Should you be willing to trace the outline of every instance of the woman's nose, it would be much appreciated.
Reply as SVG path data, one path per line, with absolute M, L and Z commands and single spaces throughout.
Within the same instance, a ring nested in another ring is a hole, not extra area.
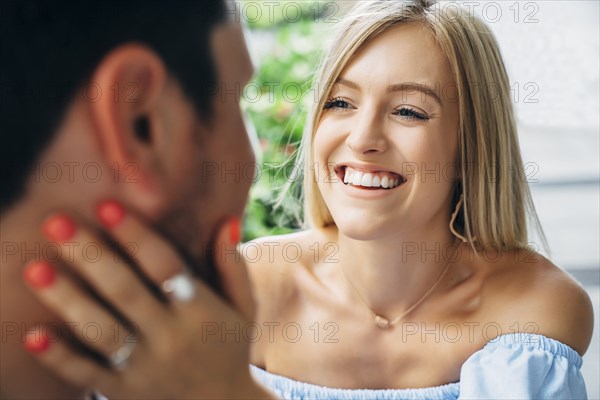
M 356 122 L 351 129 L 350 133 L 346 139 L 346 144 L 354 153 L 363 154 L 377 152 L 382 152 L 387 149 L 388 143 L 383 131 L 383 125 L 381 121 L 381 116 L 377 113 L 373 111 L 367 111 L 358 114 Z

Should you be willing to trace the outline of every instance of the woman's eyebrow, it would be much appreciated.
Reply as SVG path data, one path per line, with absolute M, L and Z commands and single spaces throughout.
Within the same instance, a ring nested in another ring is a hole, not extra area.
M 439 96 L 434 89 L 424 83 L 408 82 L 403 83 L 389 85 L 387 89 L 389 93 L 390 92 L 400 91 L 405 92 L 413 92 L 417 91 L 422 93 L 433 98 L 440 106 L 442 105 L 441 100 Z M 355 90 L 360 91 L 360 86 L 354 82 L 341 77 L 337 77 L 335 84 L 343 85 Z
M 340 77 L 338 77 L 335 82 L 337 84 L 343 85 L 356 90 L 360 91 L 360 87 L 358 84 L 344 78 Z
M 423 83 L 405 82 L 406 83 L 401 83 L 388 86 L 388 92 L 400 91 L 405 92 L 412 92 L 417 91 L 422 93 L 428 96 L 430 96 L 441 106 L 441 102 L 440 98 L 436 92 L 430 87 Z

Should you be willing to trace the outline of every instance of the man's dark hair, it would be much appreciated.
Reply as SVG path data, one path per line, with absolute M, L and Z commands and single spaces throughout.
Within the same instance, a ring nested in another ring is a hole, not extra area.
M 184 92 L 195 107 L 200 117 L 210 117 L 210 105 L 216 89 L 217 72 L 212 59 L 210 43 L 210 33 L 216 25 L 225 21 L 227 13 L 224 0 L 164 1 L 146 0 L 102 1 L 28 0 L 18 1 L 4 0 L 0 6 L 0 39 L 2 54 L 0 62 L 0 125 L 3 149 L 0 164 L 2 172 L 2 188 L 0 192 L 0 213 L 22 195 L 25 183 L 37 159 L 50 141 L 75 92 L 79 98 L 87 94 L 78 92 L 90 78 L 101 59 L 114 48 L 129 42 L 143 43 L 153 49 L 162 58 L 171 77 L 178 81 Z M 90 85 L 88 95 L 92 100 L 99 94 Z M 104 96 L 115 94 L 102 87 Z M 122 99 L 127 88 L 120 88 Z

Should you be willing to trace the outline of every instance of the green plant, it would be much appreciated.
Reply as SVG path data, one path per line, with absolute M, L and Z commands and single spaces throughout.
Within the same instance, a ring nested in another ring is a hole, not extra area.
M 298 220 L 294 217 L 300 212 L 301 203 L 297 189 L 285 198 L 280 208 L 273 207 L 280 191 L 289 179 L 296 164 L 297 147 L 301 139 L 308 104 L 314 100 L 314 93 L 311 89 L 313 72 L 318 60 L 318 48 L 323 43 L 319 35 L 321 30 L 314 17 L 314 13 L 307 12 L 304 19 L 292 23 L 281 20 L 268 24 L 259 21 L 250 25 L 252 30 L 259 30 L 262 35 L 273 35 L 275 39 L 266 56 L 261 57 L 260 65 L 255 78 L 245 91 L 244 106 L 257 131 L 262 152 L 260 179 L 252 187 L 250 202 L 246 211 L 243 240 L 247 241 L 257 237 L 290 232 L 299 228 Z M 305 2 L 306 7 L 316 3 Z

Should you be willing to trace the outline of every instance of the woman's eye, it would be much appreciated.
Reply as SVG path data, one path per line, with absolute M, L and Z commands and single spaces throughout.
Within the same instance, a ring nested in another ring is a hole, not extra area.
M 341 109 L 346 109 L 350 106 L 347 102 L 340 98 L 336 98 L 328 100 L 324 105 L 322 109 L 326 110 L 338 108 Z
M 424 114 L 419 112 L 412 108 L 408 107 L 403 107 L 394 111 L 394 115 L 401 117 L 410 121 L 426 121 L 430 119 L 430 117 Z

